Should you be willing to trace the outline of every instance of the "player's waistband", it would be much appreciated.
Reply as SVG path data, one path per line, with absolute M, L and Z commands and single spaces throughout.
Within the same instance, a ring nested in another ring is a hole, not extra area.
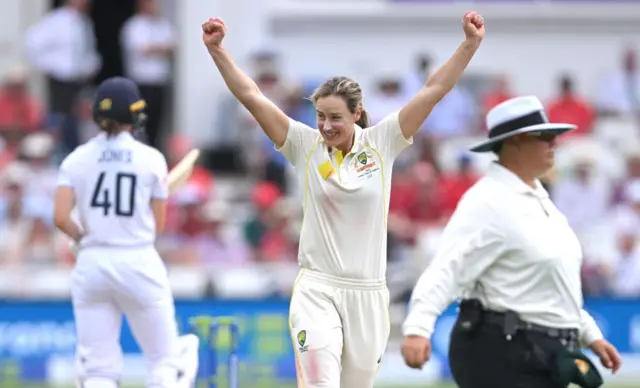
M 138 250 L 136 249 L 142 250 L 151 248 L 155 248 L 155 244 L 151 243 L 122 244 L 117 245 L 113 244 L 109 244 L 97 242 L 89 242 L 91 243 L 82 244 L 80 247 L 81 250 L 99 249 L 128 250 Z
M 308 280 L 335 287 L 348 289 L 363 290 L 377 290 L 386 289 L 386 280 L 384 279 L 379 280 L 346 278 L 327 274 L 303 268 L 298 276 L 298 281 L 304 280 Z

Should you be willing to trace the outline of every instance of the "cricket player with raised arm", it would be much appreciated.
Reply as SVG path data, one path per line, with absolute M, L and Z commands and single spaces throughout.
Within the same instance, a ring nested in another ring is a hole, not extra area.
M 94 118 L 101 130 L 100 134 L 74 150 L 61 164 L 55 200 L 54 220 L 57 227 L 74 241 L 76 248 L 76 263 L 71 276 L 71 292 L 77 335 L 77 364 L 78 386 L 84 388 L 118 388 L 122 364 L 120 336 L 123 313 L 148 363 L 147 388 L 188 388 L 193 383 L 198 365 L 198 338 L 192 335 L 179 337 L 175 317 L 174 303 L 165 266 L 154 246 L 156 236 L 163 231 L 168 196 L 167 163 L 160 152 L 135 139 L 132 133 L 143 125 L 145 103 L 134 83 L 126 78 L 116 77 L 105 80 L 98 88 L 94 106 Z M 78 216 L 77 222 L 71 215 L 75 206 Z
M 217 68 L 229 89 L 254 117 L 279 150 L 295 167 L 303 197 L 304 214 L 298 258 L 301 270 L 295 284 L 290 307 L 290 328 L 296 356 L 299 387 L 372 388 L 389 337 L 388 294 L 385 278 L 386 267 L 387 219 L 392 167 L 395 159 L 409 144 L 435 105 L 453 88 L 479 47 L 484 34 L 484 22 L 480 15 L 470 11 L 461 19 L 466 38 L 448 62 L 429 78 L 425 86 L 401 109 L 372 126 L 362 104 L 363 94 L 357 82 L 346 77 L 333 77 L 321 85 L 311 97 L 317 112 L 317 130 L 291 119 L 261 93 L 256 84 L 236 64 L 222 44 L 227 31 L 225 23 L 219 18 L 211 18 L 202 25 L 203 40 Z M 332 56 L 331 50 L 322 49 L 315 53 L 321 61 Z

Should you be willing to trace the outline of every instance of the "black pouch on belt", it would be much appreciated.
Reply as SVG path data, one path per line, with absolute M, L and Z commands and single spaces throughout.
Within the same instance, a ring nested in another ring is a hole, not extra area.
M 483 314 L 484 308 L 481 302 L 477 299 L 466 299 L 460 302 L 459 308 L 458 325 L 461 330 L 465 332 L 472 333 L 476 332 L 482 325 L 483 321 Z

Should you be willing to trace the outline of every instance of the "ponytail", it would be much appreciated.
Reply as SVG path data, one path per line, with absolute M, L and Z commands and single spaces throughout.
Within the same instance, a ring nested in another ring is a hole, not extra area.
M 360 110 L 361 111 L 360 118 L 356 123 L 359 126 L 364 129 L 370 127 L 371 123 L 370 117 L 368 113 L 364 108 L 365 107 L 361 107 Z
M 100 119 L 99 119 L 97 123 L 101 130 L 105 132 L 107 135 L 107 137 L 115 136 L 116 135 L 120 132 L 120 128 L 121 124 L 117 121 L 112 119 L 102 118 Z

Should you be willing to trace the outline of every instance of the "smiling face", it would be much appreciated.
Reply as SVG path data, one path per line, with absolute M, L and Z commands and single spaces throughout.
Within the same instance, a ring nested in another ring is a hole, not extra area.
M 335 147 L 347 153 L 351 147 L 356 124 L 365 129 L 369 126 L 369 118 L 362 106 L 362 90 L 356 82 L 346 77 L 334 77 L 328 80 L 315 90 L 311 98 L 316 108 L 317 120 L 317 126 L 326 144 L 330 147 Z
M 351 141 L 355 130 L 354 126 L 360 118 L 360 110 L 358 107 L 355 113 L 350 112 L 343 98 L 333 95 L 320 98 L 316 101 L 317 126 L 326 144 L 330 147 L 337 147 Z

